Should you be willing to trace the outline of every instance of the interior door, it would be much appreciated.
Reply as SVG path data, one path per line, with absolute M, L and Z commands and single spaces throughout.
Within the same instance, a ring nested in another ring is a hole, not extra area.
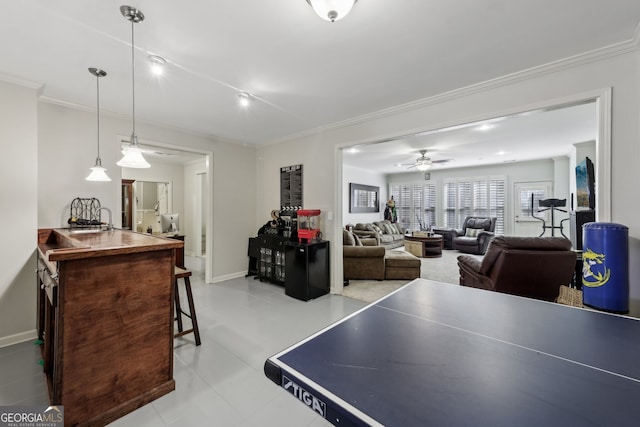
M 552 181 L 538 181 L 536 182 L 518 182 L 514 183 L 514 188 L 513 207 L 512 212 L 514 212 L 513 224 L 514 236 L 539 236 L 543 231 L 543 224 L 551 225 L 548 211 L 542 212 L 538 212 L 539 208 L 538 204 L 539 200 L 551 197 L 552 191 Z
M 136 180 L 126 179 L 122 179 L 121 186 L 122 184 L 122 214 L 121 225 L 122 229 L 128 230 L 132 230 L 133 218 L 133 184 Z

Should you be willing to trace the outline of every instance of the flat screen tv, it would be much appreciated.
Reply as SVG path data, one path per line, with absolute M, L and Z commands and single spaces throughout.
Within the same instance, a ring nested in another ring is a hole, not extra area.
M 586 156 L 584 160 L 577 164 L 576 169 L 576 210 L 595 209 L 595 178 L 593 162 Z

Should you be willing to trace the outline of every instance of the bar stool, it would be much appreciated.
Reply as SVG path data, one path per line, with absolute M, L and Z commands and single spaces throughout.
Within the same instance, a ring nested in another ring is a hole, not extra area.
M 190 281 L 191 271 L 175 266 L 175 297 L 176 319 L 178 323 L 178 333 L 174 334 L 174 338 L 180 337 L 190 333 L 194 333 L 196 345 L 197 346 L 201 345 L 199 330 L 197 321 L 195 308 Z M 189 315 L 181 309 L 178 285 L 178 281 L 181 277 L 184 280 L 189 308 Z M 183 330 L 182 314 L 183 315 L 191 319 L 192 324 L 192 328 L 187 330 Z

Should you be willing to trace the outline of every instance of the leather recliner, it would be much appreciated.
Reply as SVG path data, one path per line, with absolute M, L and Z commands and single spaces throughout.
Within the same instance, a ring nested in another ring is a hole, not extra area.
M 494 218 L 471 216 L 467 216 L 463 222 L 462 229 L 454 230 L 455 234 L 452 238 L 452 248 L 466 253 L 479 254 L 484 254 L 489 243 L 493 238 L 497 218 L 493 217 Z
M 491 241 L 485 255 L 482 259 L 468 255 L 461 255 L 457 257 L 460 275 L 460 285 L 483 289 L 548 301 L 553 301 L 558 297 L 560 285 L 570 285 L 574 274 L 576 262 L 576 253 L 571 250 L 571 241 L 562 237 L 517 237 L 497 236 Z

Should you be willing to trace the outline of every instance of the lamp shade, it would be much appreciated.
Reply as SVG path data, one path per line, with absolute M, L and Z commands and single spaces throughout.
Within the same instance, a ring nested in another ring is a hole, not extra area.
M 123 157 L 120 161 L 116 162 L 118 166 L 130 168 L 150 168 L 150 165 L 143 157 L 141 149 L 138 147 L 137 143 L 133 144 L 133 142 L 131 145 L 122 149 Z
M 347 15 L 353 7 L 357 0 L 306 0 L 314 10 L 318 16 L 325 20 L 333 22 L 341 19 Z
M 100 165 L 96 164 L 96 166 L 90 168 L 91 172 L 90 173 L 86 178 L 87 181 L 111 181 L 111 180 L 106 173 L 106 169 Z

